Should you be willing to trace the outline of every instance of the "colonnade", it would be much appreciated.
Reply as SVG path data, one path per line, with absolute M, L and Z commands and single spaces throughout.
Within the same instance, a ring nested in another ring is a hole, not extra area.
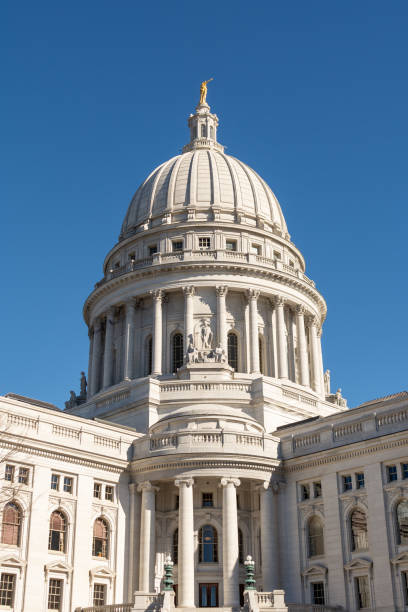
M 222 477 L 218 483 L 222 490 L 222 558 L 223 607 L 239 607 L 239 552 L 238 529 L 237 490 L 240 485 L 240 479 L 232 477 Z M 195 539 L 193 494 L 194 478 L 177 478 L 174 483 L 179 488 L 178 531 L 178 579 L 178 607 L 195 607 Z M 279 567 L 279 559 L 278 516 L 276 498 L 278 488 L 264 481 L 257 487 L 260 492 L 260 514 L 262 573 L 262 585 L 264 591 L 271 591 L 280 585 Z M 154 591 L 156 545 L 155 538 L 155 510 L 156 494 L 160 488 L 147 481 L 138 484 L 137 490 L 141 495 L 139 570 L 139 591 L 148 593 Z M 135 496 L 135 486 L 131 485 L 130 494 Z M 132 508 L 137 506 L 133 500 Z
M 271 308 L 275 310 L 276 329 L 275 336 L 276 350 L 275 377 L 285 380 L 289 378 L 288 330 L 285 318 L 285 308 L 295 309 L 297 344 L 297 361 L 298 381 L 301 385 L 313 388 L 319 395 L 324 395 L 323 378 L 323 369 L 320 340 L 320 323 L 317 317 L 307 313 L 303 305 L 294 305 L 280 295 L 269 296 Z M 88 373 L 90 396 L 101 390 L 113 385 L 113 331 L 115 308 L 111 307 L 103 314 L 93 320 L 93 334 L 90 332 L 90 359 Z M 150 291 L 153 307 L 152 336 L 152 376 L 160 376 L 163 372 L 163 302 L 167 299 L 164 290 Z M 261 294 L 259 290 L 250 288 L 246 291 L 249 313 L 248 324 L 249 360 L 247 371 L 251 373 L 260 373 L 260 358 L 258 312 L 258 301 Z M 140 300 L 132 298 L 124 303 L 123 379 L 128 381 L 134 377 L 134 370 L 135 314 Z M 216 320 L 217 324 L 216 341 L 228 353 L 228 329 L 226 299 L 229 288 L 225 285 L 216 286 Z M 194 335 L 194 303 L 195 287 L 190 285 L 182 288 L 184 295 L 184 349 L 186 350 Z M 102 326 L 105 330 L 103 343 L 102 341 Z

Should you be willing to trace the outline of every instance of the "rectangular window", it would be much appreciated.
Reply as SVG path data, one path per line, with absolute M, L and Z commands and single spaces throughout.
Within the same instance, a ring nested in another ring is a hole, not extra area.
M 398 479 L 397 466 L 395 465 L 389 465 L 391 466 L 387 466 L 387 478 L 388 482 L 396 481 Z
M 113 502 L 114 500 L 114 487 L 111 485 L 106 485 L 105 490 L 105 500 Z
M 73 478 L 71 477 L 64 477 L 63 486 L 64 493 L 65 492 L 71 494 L 72 494 L 73 490 Z
M 403 479 L 407 479 L 408 477 L 408 463 L 403 463 L 402 465 L 401 463 L 401 467 L 402 477 Z
M 274 251 L 273 254 L 275 259 L 277 259 L 281 260 L 282 256 L 281 258 L 281 253 L 277 251 Z
M 179 495 L 176 495 L 175 498 L 175 510 L 178 510 L 179 508 Z
M 157 253 L 157 245 L 152 245 L 148 247 L 149 256 L 152 256 Z
M 29 469 L 27 468 L 21 467 L 19 468 L 18 481 L 21 485 L 22 484 L 28 485 L 29 479 Z
M 94 483 L 94 489 L 93 494 L 94 498 L 102 499 L 102 484 L 100 483 Z
M 173 253 L 174 252 L 183 251 L 183 241 L 173 241 L 172 246 Z
M 211 245 L 211 239 L 208 237 L 202 237 L 200 238 L 199 239 L 199 249 L 206 250 L 206 249 L 210 249 Z
M 343 485 L 343 491 L 347 491 L 352 490 L 353 483 L 352 482 L 352 477 L 351 475 L 347 475 L 342 477 Z
M 131 252 L 133 253 L 129 253 L 128 257 L 129 259 L 129 261 L 134 262 L 135 260 L 135 252 Z
M 101 606 L 106 604 L 106 585 L 104 584 L 94 584 L 93 597 L 93 605 L 96 606 Z
M 357 604 L 357 609 L 365 609 L 370 607 L 370 602 L 369 585 L 368 576 L 360 576 L 355 578 L 355 584 Z
M 63 581 L 59 579 L 50 579 L 49 583 L 48 602 L 48 610 L 55 610 L 60 611 L 62 606 L 62 597 Z
M 256 244 L 251 244 L 250 251 L 250 253 L 258 255 L 261 255 L 261 246 Z
M 213 493 L 202 493 L 202 507 L 213 507 Z
M 324 605 L 325 603 L 324 588 L 324 583 L 322 582 L 311 583 L 311 592 L 312 604 L 317 605 Z
M 13 482 L 14 480 L 14 473 L 15 467 L 12 465 L 6 465 L 5 468 L 5 477 L 4 477 L 6 481 Z
M 59 483 L 60 479 L 59 475 L 55 474 L 52 474 L 51 477 L 51 489 L 54 490 L 59 490 Z
M 314 482 L 313 485 L 314 493 L 314 497 L 321 497 L 322 495 L 322 487 L 321 482 Z
M 404 571 L 402 572 L 401 573 L 402 583 L 404 595 L 404 602 L 407 607 L 408 603 L 408 572 Z
M 14 604 L 15 586 L 15 574 L 2 573 L 0 579 L 0 606 L 7 606 L 11 608 Z
M 365 488 L 365 480 L 364 473 L 356 473 L 356 487 L 357 489 L 361 489 Z
M 302 500 L 306 500 L 310 499 L 310 489 L 309 485 L 305 484 L 307 485 L 302 485 L 300 486 L 301 498 Z
M 231 251 L 236 251 L 237 249 L 237 242 L 233 240 L 226 240 L 226 250 Z
M 294 264 L 293 260 L 289 260 L 289 266 L 293 268 L 294 268 Z

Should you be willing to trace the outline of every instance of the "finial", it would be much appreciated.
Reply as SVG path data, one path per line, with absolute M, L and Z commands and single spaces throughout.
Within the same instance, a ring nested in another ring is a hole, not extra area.
M 207 92 L 207 84 L 213 80 L 215 79 L 211 78 L 209 80 L 205 81 L 202 82 L 200 88 L 200 96 L 199 105 L 203 105 L 207 104 L 206 100 Z

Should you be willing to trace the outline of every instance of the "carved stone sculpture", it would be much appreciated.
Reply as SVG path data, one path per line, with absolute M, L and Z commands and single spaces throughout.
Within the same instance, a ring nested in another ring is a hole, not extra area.
M 324 374 L 324 385 L 325 395 L 330 395 L 330 370 L 326 370 Z

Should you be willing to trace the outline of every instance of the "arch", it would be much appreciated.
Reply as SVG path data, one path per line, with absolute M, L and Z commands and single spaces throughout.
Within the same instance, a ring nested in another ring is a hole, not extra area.
M 261 374 L 265 375 L 265 344 L 263 335 L 259 334 L 258 339 L 259 361 L 259 370 Z
M 324 545 L 323 522 L 317 515 L 313 515 L 309 520 L 307 524 L 308 553 L 309 557 L 319 556 L 324 554 Z
M 227 344 L 228 360 L 228 364 L 236 371 L 238 371 L 238 336 L 236 332 L 230 331 L 227 336 Z
M 178 528 L 176 528 L 173 533 L 172 540 L 172 560 L 175 565 L 179 564 L 178 563 Z
M 93 530 L 93 537 L 92 552 L 92 556 L 95 557 L 109 558 L 109 526 L 107 521 L 103 517 L 99 517 L 94 521 Z
M 199 530 L 199 562 L 210 563 L 218 563 L 218 534 L 216 529 L 211 525 L 207 525 L 202 526 Z
M 177 369 L 183 365 L 184 357 L 184 343 L 183 334 L 178 331 L 172 334 L 171 341 L 171 368 L 172 373 L 176 373 Z
M 397 504 L 396 509 L 397 533 L 397 543 L 402 545 L 408 544 L 408 499 L 403 499 Z
M 351 512 L 349 518 L 350 529 L 351 539 L 351 550 L 354 551 L 366 550 L 368 547 L 367 518 L 366 513 L 362 509 L 358 508 L 354 508 Z
M 20 547 L 22 519 L 22 512 L 20 506 L 14 502 L 8 502 L 3 509 L 1 543 Z
M 54 510 L 50 516 L 49 533 L 48 549 L 51 550 L 66 553 L 67 520 L 66 515 L 60 510 Z
M 145 375 L 148 376 L 152 373 L 152 354 L 153 350 L 152 339 L 152 335 L 148 335 L 145 341 Z
M 244 540 L 243 533 L 241 528 L 238 528 L 238 543 L 239 559 L 239 563 L 242 564 L 244 563 L 244 557 L 245 559 L 244 550 Z

